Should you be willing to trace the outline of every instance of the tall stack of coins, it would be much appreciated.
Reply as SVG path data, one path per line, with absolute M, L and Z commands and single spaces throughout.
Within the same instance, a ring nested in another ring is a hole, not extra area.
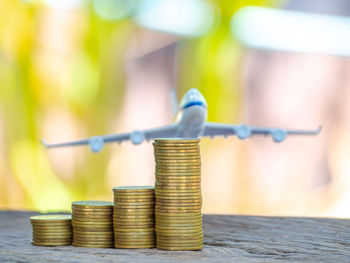
M 62 246 L 71 245 L 72 241 L 72 237 L 71 216 L 69 215 L 39 215 L 30 217 L 31 222 L 32 226 L 33 235 L 32 244 L 39 246 Z
M 114 196 L 114 212 L 113 216 L 114 226 L 114 246 L 117 248 L 155 248 L 154 215 L 154 204 L 155 206 L 154 190 L 154 186 L 130 186 L 128 187 L 117 187 L 113 188 Z
M 156 176 L 155 193 L 156 197 L 155 216 L 156 222 L 155 226 L 156 234 L 157 248 L 167 250 L 201 250 L 203 246 L 202 215 L 201 210 L 202 202 L 200 181 L 201 183 L 201 169 L 199 139 L 157 139 L 153 142 L 156 165 Z
M 72 203 L 72 214 L 73 236 L 73 245 L 80 247 L 100 247 L 106 248 L 113 247 L 113 202 L 95 201 L 80 201 Z

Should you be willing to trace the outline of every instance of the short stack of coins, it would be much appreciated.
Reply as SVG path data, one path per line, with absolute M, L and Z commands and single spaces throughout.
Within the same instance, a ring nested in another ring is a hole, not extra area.
M 30 217 L 32 228 L 33 233 L 32 244 L 38 246 L 62 246 L 71 245 L 72 241 L 72 236 L 71 215 L 39 215 Z
M 157 248 L 165 250 L 201 250 L 203 246 L 202 215 L 201 212 L 202 203 L 201 188 L 201 169 L 199 139 L 181 139 L 157 139 L 153 142 L 156 166 L 156 174 L 155 193 L 156 199 L 155 214 L 156 224 L 155 224 Z
M 113 188 L 114 196 L 114 211 L 113 215 L 114 227 L 114 244 L 115 248 L 155 248 L 154 213 L 155 200 L 154 193 L 154 186 L 130 186 L 128 187 L 117 187 Z
M 109 248 L 114 246 L 113 241 L 113 202 L 97 201 L 78 201 L 72 203 L 72 215 L 73 237 L 73 245 L 80 247 Z

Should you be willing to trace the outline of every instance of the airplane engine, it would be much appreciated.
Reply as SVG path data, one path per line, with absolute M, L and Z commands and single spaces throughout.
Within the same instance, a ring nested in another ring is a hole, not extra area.
M 93 137 L 89 140 L 89 144 L 91 151 L 95 152 L 93 153 L 97 153 L 99 152 L 103 149 L 104 143 L 103 139 L 101 137 L 97 136 L 94 137 Z
M 281 129 L 275 129 L 271 134 L 274 141 L 275 142 L 281 142 L 285 140 L 287 136 L 287 132 L 285 130 Z

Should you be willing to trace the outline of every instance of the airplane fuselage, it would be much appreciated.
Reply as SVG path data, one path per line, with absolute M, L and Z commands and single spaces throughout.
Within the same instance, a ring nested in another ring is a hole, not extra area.
M 179 115 L 178 123 L 178 127 L 176 136 L 181 137 L 194 138 L 198 138 L 202 134 L 204 127 L 205 122 L 207 118 L 207 108 L 201 105 L 194 105 L 180 110 Z

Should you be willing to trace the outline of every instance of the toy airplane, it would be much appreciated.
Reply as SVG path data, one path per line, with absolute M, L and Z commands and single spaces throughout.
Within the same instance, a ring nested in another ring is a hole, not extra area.
M 207 104 L 203 95 L 196 89 L 190 89 L 184 96 L 180 104 L 180 108 L 177 113 L 177 121 L 172 124 L 152 129 L 144 130 L 138 130 L 128 133 L 123 133 L 99 136 L 89 138 L 75 141 L 54 144 L 50 144 L 42 140 L 45 147 L 49 148 L 84 145 L 89 145 L 91 150 L 96 153 L 102 150 L 104 143 L 121 142 L 130 140 L 133 144 L 140 144 L 145 140 L 149 140 L 157 138 L 193 138 L 222 136 L 226 137 L 231 135 L 235 135 L 240 139 L 245 139 L 253 135 L 271 135 L 275 142 L 282 142 L 289 135 L 316 135 L 321 132 L 321 127 L 314 131 L 292 130 L 277 128 L 251 127 L 243 124 L 239 125 L 235 125 L 207 122 Z

